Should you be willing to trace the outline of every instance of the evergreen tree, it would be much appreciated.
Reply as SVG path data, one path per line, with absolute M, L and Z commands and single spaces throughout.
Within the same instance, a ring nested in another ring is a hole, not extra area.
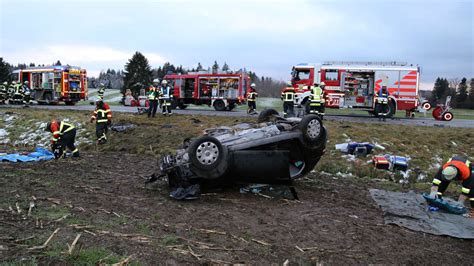
M 219 70 L 219 66 L 217 62 L 218 61 L 215 61 L 212 67 L 212 72 L 213 74 L 217 74 Z
M 147 59 L 144 55 L 137 51 L 129 61 L 125 64 L 124 79 L 124 89 L 131 89 L 132 93 L 138 96 L 140 89 L 144 89 L 149 86 L 152 82 L 153 77 L 152 76 L 152 71 Z
M 224 72 L 229 71 L 229 67 L 225 61 L 224 64 L 222 68 L 223 73 Z
M 198 65 L 196 69 L 197 72 L 204 70 L 204 69 L 200 62 L 198 62 Z
M 3 60 L 3 57 L 0 57 L 0 82 L 4 83 L 2 82 L 6 81 L 9 82 L 11 81 L 11 77 L 10 75 L 11 71 L 11 67 L 8 63 Z
M 61 66 L 62 65 L 60 61 L 61 60 L 57 60 L 57 62 L 53 65 L 56 66 Z
M 31 63 L 30 62 L 29 67 L 35 67 L 35 63 Z
M 468 89 L 467 84 L 467 79 L 465 78 L 463 78 L 459 84 L 458 87 L 455 99 L 456 107 L 466 107 L 468 97 L 467 90 Z
M 470 82 L 470 86 L 468 100 L 468 108 L 473 109 L 474 109 L 474 78 L 471 78 Z

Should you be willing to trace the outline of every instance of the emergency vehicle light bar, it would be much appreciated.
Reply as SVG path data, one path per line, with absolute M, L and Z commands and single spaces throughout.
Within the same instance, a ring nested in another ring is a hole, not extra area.
M 365 66 L 373 65 L 379 65 L 386 66 L 384 65 L 393 66 L 407 66 L 408 64 L 407 62 L 387 61 L 326 61 L 322 64 L 325 65 L 367 65 Z

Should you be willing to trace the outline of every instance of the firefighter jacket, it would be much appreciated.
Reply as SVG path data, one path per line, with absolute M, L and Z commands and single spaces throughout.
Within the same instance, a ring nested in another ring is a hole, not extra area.
M 473 199 L 474 197 L 474 174 L 473 172 L 474 168 L 472 163 L 468 160 L 460 156 L 456 156 L 452 158 L 441 167 L 435 176 L 431 184 L 438 187 L 438 195 L 442 195 L 447 188 L 451 180 L 447 180 L 442 174 L 442 170 L 449 166 L 453 166 L 457 169 L 458 173 L 454 179 L 458 180 L 462 182 L 462 186 L 461 190 L 462 194 L 467 196 L 471 194 Z M 471 189 L 473 192 L 471 193 Z
M 152 86 L 148 92 L 148 99 L 151 100 L 157 100 L 158 98 L 158 93 L 156 88 Z
M 247 97 L 247 101 L 252 102 L 256 101 L 257 96 L 258 98 L 258 93 L 255 91 L 250 91 L 249 93 L 248 91 Z
M 52 140 L 51 138 L 51 143 L 55 143 L 60 139 L 63 134 L 75 129 L 75 127 L 71 124 L 64 122 L 52 121 L 50 125 L 49 131 L 53 133 Z
M 14 87 L 14 94 L 19 95 L 23 95 L 23 85 L 21 84 L 15 84 Z
M 320 105 L 324 103 L 324 93 L 322 89 L 318 86 L 313 86 L 311 89 L 311 95 L 310 106 L 322 106 Z
M 292 102 L 294 101 L 295 91 L 293 87 L 287 87 L 282 91 L 281 98 L 284 102 Z
M 107 123 L 111 121 L 112 117 L 112 113 L 108 104 L 104 102 L 102 105 L 96 105 L 96 108 L 91 116 L 91 121 L 92 123 L 95 119 L 97 123 Z
M 172 95 L 171 94 L 171 88 L 168 86 L 161 86 L 159 92 L 159 99 L 160 99 L 164 100 L 169 101 Z
M 388 104 L 388 98 L 389 94 L 388 89 L 385 89 L 381 88 L 378 93 L 377 96 L 377 102 L 381 104 Z
M 7 87 L 5 85 L 1 84 L 0 87 L 0 93 L 2 93 L 6 94 L 7 92 Z

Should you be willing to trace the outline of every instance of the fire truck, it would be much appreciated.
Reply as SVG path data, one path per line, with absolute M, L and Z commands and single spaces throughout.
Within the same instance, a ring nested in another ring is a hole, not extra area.
M 87 79 L 86 70 L 79 67 L 67 66 L 45 66 L 41 67 L 32 67 L 13 71 L 13 80 L 20 82 L 28 81 L 31 91 L 32 100 L 36 100 L 39 103 L 57 103 L 61 101 L 65 102 L 68 105 L 73 105 L 78 101 L 87 99 L 87 95 L 88 91 L 87 86 Z
M 193 72 L 186 74 L 168 74 L 163 78 L 170 82 L 173 89 L 173 107 L 177 106 L 179 109 L 185 109 L 189 104 L 213 106 L 216 111 L 232 110 L 238 105 L 245 103 L 246 95 L 250 85 L 250 79 L 248 75 L 244 73 L 231 74 L 223 73 L 213 74 L 197 72 Z
M 325 104 L 326 108 L 356 108 L 367 111 L 372 115 L 376 115 L 375 111 L 376 105 L 376 96 L 382 86 L 386 86 L 390 94 L 389 99 L 389 111 L 387 115 L 389 117 L 393 116 L 397 110 L 405 110 L 411 113 L 417 110 L 418 106 L 420 105 L 418 93 L 419 89 L 420 67 L 399 62 L 326 62 L 322 64 L 299 64 L 293 67 L 291 82 L 296 91 L 295 102 L 298 106 L 306 107 L 309 102 L 309 98 L 311 94 L 310 88 L 315 83 L 325 82 L 325 92 L 324 90 Z

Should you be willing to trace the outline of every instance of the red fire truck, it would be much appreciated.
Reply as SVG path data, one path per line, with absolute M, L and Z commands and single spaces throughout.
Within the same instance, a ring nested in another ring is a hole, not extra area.
M 42 67 L 32 67 L 20 70 L 16 70 L 12 73 L 14 81 L 21 82 L 28 81 L 30 86 L 32 99 L 38 101 L 38 103 L 56 103 L 62 101 L 69 105 L 72 105 L 81 100 L 87 99 L 87 79 L 86 70 L 79 67 L 67 66 L 46 66 Z
M 197 72 L 195 73 L 192 72 L 187 74 L 170 74 L 163 77 L 170 82 L 173 89 L 174 105 L 184 110 L 188 104 L 203 105 L 213 106 L 218 111 L 231 110 L 238 105 L 245 103 L 246 95 L 250 85 L 250 79 L 248 75 L 244 73 L 232 74 L 221 73 L 213 74 Z
M 411 112 L 416 111 L 420 104 L 418 95 L 420 72 L 420 67 L 397 62 L 327 62 L 318 65 L 304 64 L 300 64 L 293 67 L 291 82 L 296 91 L 295 104 L 305 107 L 309 101 L 309 97 L 311 93 L 309 88 L 315 83 L 325 82 L 325 93 L 326 108 L 356 108 L 367 111 L 371 114 L 375 115 L 376 102 L 375 97 L 382 86 L 387 86 L 390 94 L 389 99 L 389 110 L 388 117 L 393 116 L 396 110 L 405 110 Z

